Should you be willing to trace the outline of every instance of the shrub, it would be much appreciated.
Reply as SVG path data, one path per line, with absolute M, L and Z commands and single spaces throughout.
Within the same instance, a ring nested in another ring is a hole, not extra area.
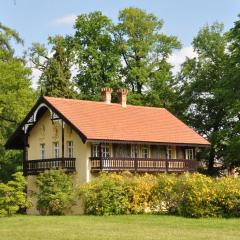
M 129 205 L 128 209 L 130 213 L 135 214 L 143 213 L 145 212 L 149 212 L 151 208 L 152 198 L 152 191 L 155 184 L 156 178 L 155 176 L 149 174 L 139 175 L 141 176 L 129 174 L 124 173 L 126 174 L 123 174 L 125 183 L 125 190 L 128 197 Z
M 85 208 L 85 213 L 89 214 L 98 215 L 113 215 L 124 214 L 128 213 L 129 204 L 127 195 L 125 191 L 124 181 L 124 177 L 120 175 L 114 173 L 112 174 L 108 174 L 102 173 L 100 176 L 94 179 L 90 182 L 85 184 L 80 187 L 80 196 L 83 200 Z
M 1 183 L 0 184 L 0 216 L 9 216 L 14 214 L 21 208 L 25 208 L 30 207 L 31 203 L 30 199 L 27 198 L 27 194 L 25 192 L 26 185 L 26 181 L 22 174 L 22 173 L 19 172 L 12 175 L 13 176 L 13 180 L 6 183 L 7 184 Z
M 156 183 L 153 188 L 152 193 L 152 210 L 155 212 L 163 212 L 176 213 L 179 202 L 181 198 L 182 193 L 181 189 L 180 191 L 181 186 L 178 181 L 179 181 L 178 177 L 174 174 L 159 174 L 157 177 Z
M 216 203 L 216 196 L 217 198 L 215 187 L 215 181 L 211 178 L 204 175 L 198 174 L 185 174 L 180 176 L 181 180 L 180 181 L 180 186 L 182 186 L 177 189 L 182 192 L 182 194 L 177 208 L 178 214 L 183 216 L 190 217 L 208 217 L 217 216 L 219 211 L 219 207 Z
M 219 215 L 221 215 L 225 217 L 239 217 L 240 215 L 240 179 L 238 178 L 223 177 L 216 180 L 215 186 L 216 192 L 216 203 L 215 203 L 219 208 Z
M 104 173 L 89 183 L 83 185 L 80 189 L 80 194 L 83 200 L 85 208 L 85 213 L 89 214 L 100 215 L 127 214 L 138 214 L 150 211 L 153 213 L 166 213 L 175 214 L 187 217 L 209 217 L 222 216 L 226 217 L 235 216 L 240 216 L 240 179 L 228 178 L 218 178 L 220 179 L 211 178 L 201 174 L 183 174 L 179 175 L 171 174 L 160 174 L 156 176 L 148 174 L 142 175 L 133 175 L 129 173 L 115 174 L 117 173 L 110 174 Z
M 70 209 L 73 205 L 75 201 L 76 193 L 75 188 L 73 182 L 73 176 L 67 174 L 62 170 L 51 170 L 40 174 L 37 178 L 36 183 L 39 191 L 35 193 L 37 200 L 37 208 L 42 215 L 63 215 L 65 211 Z

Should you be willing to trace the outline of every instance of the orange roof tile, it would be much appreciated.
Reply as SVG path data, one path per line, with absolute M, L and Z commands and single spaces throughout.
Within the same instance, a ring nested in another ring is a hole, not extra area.
M 205 139 L 164 108 L 146 107 L 129 105 L 125 108 L 118 104 L 107 104 L 103 102 L 99 102 L 48 97 L 43 98 L 66 118 L 74 126 L 86 136 L 87 140 L 101 140 L 142 142 L 171 143 L 183 144 L 210 145 L 210 143 Z

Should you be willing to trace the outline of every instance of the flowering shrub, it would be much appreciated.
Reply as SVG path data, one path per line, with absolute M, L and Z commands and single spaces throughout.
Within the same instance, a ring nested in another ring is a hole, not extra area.
M 31 203 L 31 200 L 27 198 L 27 195 L 24 190 L 25 190 L 26 186 L 26 181 L 22 174 L 23 173 L 18 172 L 18 173 L 13 174 L 13 180 L 6 183 L 7 184 L 1 183 L 0 184 L 0 216 L 9 216 L 14 214 L 21 208 L 25 208 L 30 207 Z
M 163 212 L 176 213 L 179 202 L 180 201 L 182 192 L 180 190 L 179 179 L 177 175 L 173 174 L 169 175 L 170 174 L 158 174 L 156 182 L 153 188 L 152 195 L 152 210 L 155 212 Z
M 104 173 L 92 181 L 80 187 L 80 195 L 84 201 L 85 211 L 88 214 L 102 215 L 123 214 L 137 214 L 150 211 L 153 213 L 169 213 L 189 217 L 203 217 L 222 216 L 226 217 L 235 216 L 240 216 L 240 179 L 228 178 L 223 178 L 215 179 L 199 174 L 183 174 L 179 175 L 171 174 L 160 174 L 156 176 L 148 174 L 142 175 L 133 175 L 129 173 L 115 174 L 117 173 L 109 174 Z
M 216 203 L 215 203 L 219 208 L 219 215 L 221 215 L 227 217 L 232 217 L 230 216 L 239 217 L 240 215 L 240 178 L 236 178 L 225 177 L 217 179 L 217 180 L 215 184 L 216 198 Z
M 217 216 L 219 211 L 219 207 L 216 203 L 217 193 L 214 185 L 216 180 L 213 179 L 204 175 L 198 174 L 185 174 L 180 177 L 180 185 L 179 189 L 182 193 L 177 208 L 177 213 L 180 215 L 190 217 L 208 217 Z
M 143 213 L 145 212 L 149 212 L 151 208 L 152 198 L 152 192 L 156 181 L 156 177 L 153 175 L 148 174 L 142 175 L 141 176 L 128 174 L 129 175 L 123 175 L 126 177 L 124 178 L 125 184 L 125 190 L 128 197 L 129 205 L 128 209 L 130 213 L 135 214 Z

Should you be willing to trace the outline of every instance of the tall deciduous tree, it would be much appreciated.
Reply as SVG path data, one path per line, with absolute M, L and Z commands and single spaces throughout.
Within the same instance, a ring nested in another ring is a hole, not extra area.
M 42 73 L 39 80 L 39 85 L 42 90 L 44 95 L 59 97 L 73 98 L 77 94 L 74 90 L 74 86 L 71 79 L 72 75 L 71 73 L 72 61 L 72 54 L 66 43 L 65 38 L 61 36 L 57 36 L 53 37 L 49 37 L 48 43 L 51 47 L 50 53 L 47 48 L 37 43 L 33 44 L 33 45 L 30 51 L 30 58 L 34 65 L 34 67 L 41 71 Z
M 115 28 L 115 36 L 122 59 L 123 64 L 122 69 L 126 85 L 131 89 L 130 99 L 133 103 L 155 105 L 160 105 L 168 102 L 167 97 L 164 99 L 165 96 L 169 96 L 170 90 L 169 86 L 172 78 L 171 70 L 171 66 L 167 61 L 173 50 L 181 47 L 180 43 L 176 37 L 166 35 L 161 32 L 163 21 L 158 19 L 155 15 L 146 12 L 140 9 L 130 7 L 119 12 L 119 22 Z M 147 100 L 146 102 L 145 96 L 147 96 Z
M 226 131 L 226 136 L 225 145 L 223 151 L 224 158 L 224 162 L 231 167 L 240 166 L 240 63 L 240 20 L 237 20 L 234 24 L 233 28 L 230 29 L 227 34 L 228 46 L 229 61 L 228 72 L 228 76 L 229 74 L 228 80 L 225 85 L 226 95 L 228 102 L 227 104 L 230 105 L 229 118 L 229 123 L 230 121 L 229 127 L 231 127 L 231 131 Z
M 75 33 L 73 37 L 68 37 L 69 44 L 71 45 L 75 55 L 75 63 L 78 69 L 77 75 L 75 78 L 76 85 L 78 86 L 81 98 L 86 99 L 100 99 L 100 89 L 106 86 L 114 88 L 118 88 L 121 84 L 121 78 L 119 74 L 120 58 L 117 51 L 112 32 L 113 25 L 111 20 L 100 12 L 97 11 L 92 13 L 79 15 L 74 26 L 75 29 Z
M 34 95 L 33 91 L 31 88 L 31 83 L 30 79 L 31 69 L 27 68 L 23 59 L 14 56 L 14 50 L 9 42 L 13 39 L 18 43 L 23 42 L 15 31 L 1 24 L 0 25 L 0 181 L 8 180 L 12 173 L 16 172 L 17 170 L 21 169 L 22 158 L 21 157 L 21 153 L 16 151 L 5 151 L 4 146 L 7 139 L 17 126 L 33 103 Z
M 211 143 L 211 145 L 208 156 L 208 169 L 209 173 L 213 173 L 214 164 L 215 160 L 222 160 L 223 156 L 223 149 L 225 145 L 226 132 L 232 131 L 230 127 L 231 123 L 229 118 L 229 114 L 232 103 L 231 99 L 227 96 L 226 87 L 229 81 L 229 56 L 227 50 L 227 40 L 225 35 L 223 32 L 223 24 L 216 23 L 211 26 L 206 26 L 201 29 L 193 41 L 193 46 L 198 56 L 193 59 L 187 59 L 183 65 L 180 77 L 182 84 L 179 92 L 180 100 L 176 107 L 179 115 L 184 115 L 186 121 L 199 132 L 208 138 Z

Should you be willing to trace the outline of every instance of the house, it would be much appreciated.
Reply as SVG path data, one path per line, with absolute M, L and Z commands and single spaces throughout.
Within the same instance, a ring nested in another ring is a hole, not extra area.
M 28 190 L 29 192 L 35 189 L 34 182 L 37 174 L 47 169 L 60 167 L 69 172 L 76 172 L 75 180 L 79 183 L 83 183 L 88 181 L 102 171 L 128 171 L 140 173 L 152 173 L 167 172 L 171 173 L 192 172 L 196 171 L 198 164 L 196 158 L 197 152 L 200 148 L 209 147 L 209 142 L 185 124 L 164 108 L 147 107 L 127 105 L 127 89 L 122 89 L 118 91 L 119 103 L 111 103 L 111 97 L 112 89 L 105 87 L 102 91 L 103 102 L 99 102 L 58 98 L 41 96 L 32 109 L 14 133 L 9 139 L 6 144 L 7 149 L 22 149 L 24 153 L 23 170 L 28 179 Z

